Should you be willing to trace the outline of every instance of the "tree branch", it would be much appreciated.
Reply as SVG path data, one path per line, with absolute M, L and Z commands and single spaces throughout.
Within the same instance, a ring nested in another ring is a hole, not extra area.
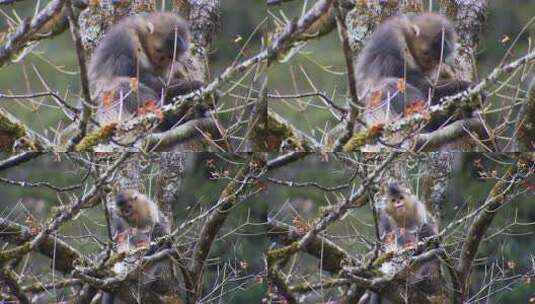
M 44 154 L 45 153 L 39 152 L 25 152 L 13 156 L 7 159 L 3 160 L 0 161 L 0 171 L 2 171 L 10 168 L 15 167 L 23 163 L 27 162 L 40 156 Z
M 74 248 L 62 240 L 49 234 L 38 247 L 37 245 L 36 251 L 45 256 L 53 260 L 54 260 L 55 269 L 67 274 L 74 270 L 74 265 L 76 261 L 82 262 L 87 259 Z M 19 224 L 0 217 L 0 232 L 1 230 L 0 239 L 15 246 L 22 245 L 33 237 L 33 234 L 28 227 Z
M 18 29 L 10 35 L 6 37 L 4 45 L 0 47 L 0 67 L 4 65 L 9 58 L 16 52 L 23 48 L 32 36 L 36 33 L 52 18 L 59 13 L 64 4 L 65 0 L 54 0 L 47 5 L 41 12 L 31 19 L 24 19 Z
M 508 169 L 504 176 L 500 178 L 491 190 L 486 200 L 483 205 L 484 208 L 474 220 L 469 229 L 464 243 L 461 250 L 461 255 L 456 268 L 459 275 L 459 279 L 461 288 L 461 296 L 463 297 L 468 287 L 467 283 L 470 272 L 480 244 L 499 209 L 510 201 L 510 195 L 518 185 L 520 180 L 530 175 L 525 173 L 531 172 L 535 169 L 530 161 L 531 157 L 529 153 L 528 154 L 519 156 L 519 158 L 512 167 Z M 463 301 L 462 297 L 459 301 Z

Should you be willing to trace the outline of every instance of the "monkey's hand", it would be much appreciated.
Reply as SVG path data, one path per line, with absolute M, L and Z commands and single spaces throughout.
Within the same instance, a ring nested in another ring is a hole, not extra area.
M 150 247 L 150 243 L 149 241 L 145 239 L 141 239 L 136 242 L 136 248 L 141 249 L 149 249 Z
M 194 80 L 192 81 L 181 79 L 174 79 L 167 88 L 165 101 L 168 103 L 172 102 L 172 98 L 181 95 L 185 95 L 201 88 L 205 85 L 203 82 Z
M 383 238 L 383 241 L 385 245 L 393 243 L 395 239 L 395 233 L 393 232 L 388 232 L 387 234 L 386 232 Z
M 128 229 L 121 232 L 117 233 L 114 239 L 115 242 L 117 246 L 117 250 L 120 254 L 120 252 L 125 252 L 129 251 L 129 238 L 130 232 Z
M 416 249 L 417 247 L 417 243 L 413 240 L 409 240 L 405 241 L 405 242 L 403 246 L 406 249 Z

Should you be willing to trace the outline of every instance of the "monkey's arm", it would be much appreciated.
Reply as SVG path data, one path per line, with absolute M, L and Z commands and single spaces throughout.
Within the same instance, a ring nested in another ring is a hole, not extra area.
M 384 212 L 386 211 L 381 210 L 379 216 L 379 220 L 378 227 L 379 237 L 383 240 L 385 234 L 392 232 L 395 228 L 395 224 L 391 218 Z
M 173 97 L 187 94 L 199 89 L 205 84 L 200 81 L 193 80 L 177 79 L 173 79 L 170 84 L 167 88 L 165 103 L 167 104 L 171 102 Z
M 434 105 L 440 104 L 440 100 L 445 97 L 450 96 L 465 90 L 471 86 L 471 83 L 467 81 L 457 80 L 447 81 L 439 82 L 433 89 L 433 95 L 431 99 L 431 104 Z M 472 110 L 467 111 L 463 109 L 464 110 L 460 112 L 454 111 L 450 111 L 440 114 L 434 115 L 429 122 L 425 127 L 425 131 L 433 131 L 438 129 L 449 121 L 453 121 L 458 119 L 458 114 L 462 114 L 462 117 L 472 117 Z
M 423 223 L 419 229 L 418 234 L 418 239 L 419 241 L 433 236 L 436 235 L 436 231 L 435 227 L 433 223 Z
M 432 105 L 439 104 L 441 98 L 448 96 L 450 96 L 467 89 L 471 86 L 471 82 L 460 80 L 452 80 L 448 81 L 443 81 L 438 83 L 434 88 L 432 99 Z

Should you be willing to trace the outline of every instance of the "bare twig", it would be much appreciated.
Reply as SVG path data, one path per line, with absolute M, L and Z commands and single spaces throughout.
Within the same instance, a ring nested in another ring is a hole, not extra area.
M 3 160 L 0 161 L 0 171 L 2 171 L 10 168 L 15 167 L 25 162 L 27 162 L 40 156 L 44 154 L 45 153 L 37 152 L 25 152 L 13 156 L 7 159 Z

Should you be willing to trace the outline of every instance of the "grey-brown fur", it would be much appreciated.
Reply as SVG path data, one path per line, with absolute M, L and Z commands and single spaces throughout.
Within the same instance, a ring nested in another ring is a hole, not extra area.
M 164 217 L 155 202 L 154 202 L 145 195 L 136 190 L 129 189 L 121 191 L 117 194 L 115 200 L 117 215 L 124 220 L 127 226 L 131 227 L 143 232 L 152 232 L 156 229 L 159 234 L 165 234 L 169 230 Z
M 385 206 L 379 213 L 379 234 L 381 239 L 383 251 L 399 251 L 411 247 L 415 247 L 418 242 L 437 234 L 438 227 L 434 218 L 429 212 L 423 202 L 421 201 L 407 189 L 401 186 L 397 183 L 390 183 L 386 188 L 384 200 Z M 433 259 L 412 270 L 409 278 L 407 278 L 410 289 L 421 291 L 427 294 L 437 294 L 443 286 L 441 281 L 440 272 L 440 263 L 438 259 Z M 367 291 L 363 297 L 359 300 L 359 304 L 390 304 L 391 302 L 383 296 L 375 292 Z M 382 267 L 395 271 L 399 268 L 396 262 L 385 262 Z M 388 263 L 393 263 L 393 265 L 384 265 Z M 420 251 L 416 251 L 415 254 L 420 254 Z
M 172 13 L 153 13 L 151 14 L 140 14 L 127 17 L 115 24 L 105 35 L 93 55 L 89 69 L 89 74 L 92 96 L 97 99 L 98 108 L 97 121 L 102 122 L 125 120 L 136 114 L 138 107 L 150 101 L 159 105 L 169 103 L 172 97 L 185 94 L 201 87 L 202 83 L 198 81 L 191 81 L 177 77 L 177 73 L 173 72 L 172 65 L 189 49 L 189 26 L 186 21 Z M 167 118 L 159 127 L 160 130 L 166 130 L 173 126 L 179 118 Z M 112 101 L 111 105 L 105 103 Z
M 135 250 L 141 244 L 149 246 L 147 251 L 143 252 L 144 255 L 152 255 L 163 248 L 149 243 L 170 233 L 169 224 L 155 202 L 145 195 L 134 189 L 126 189 L 117 193 L 115 197 L 115 205 L 112 214 L 112 233 L 119 252 Z M 119 289 L 113 294 L 106 292 L 102 292 L 102 304 L 113 304 L 130 303 L 133 295 L 139 293 L 139 286 L 142 286 L 141 301 L 153 303 L 166 303 L 159 296 L 166 295 L 175 295 L 183 298 L 182 291 L 183 287 L 181 281 L 177 281 L 177 272 L 171 259 L 164 259 L 144 267 L 133 290 L 127 290 Z M 125 272 L 131 265 L 136 263 L 137 259 L 134 255 L 128 260 L 115 264 L 114 270 L 119 273 Z M 171 243 L 166 243 L 163 247 L 167 249 Z
M 376 29 L 361 52 L 356 65 L 356 73 L 359 97 L 365 103 L 364 119 L 368 124 L 383 123 L 399 118 L 403 113 L 406 106 L 415 101 L 422 101 L 432 105 L 439 103 L 441 98 L 458 92 L 467 89 L 471 83 L 464 81 L 439 78 L 437 82 L 435 77 L 440 63 L 450 60 L 454 54 L 457 41 L 457 35 L 453 26 L 444 16 L 433 13 L 426 13 L 417 15 L 411 14 L 395 16 L 388 19 Z M 453 113 L 448 113 L 442 117 L 436 117 L 425 126 L 425 131 L 433 131 L 445 124 Z M 383 92 L 379 101 L 372 99 L 375 92 Z M 399 89 L 401 83 L 399 79 L 404 79 L 405 91 Z

